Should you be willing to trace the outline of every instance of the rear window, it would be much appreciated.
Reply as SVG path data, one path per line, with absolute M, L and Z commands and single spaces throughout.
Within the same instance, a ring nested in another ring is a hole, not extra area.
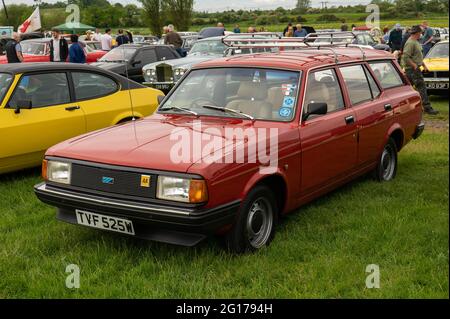
M 380 82 L 383 89 L 388 89 L 394 87 L 400 86 L 404 84 L 402 78 L 395 67 L 393 66 L 391 62 L 376 62 L 369 64 L 373 71 L 375 76 Z

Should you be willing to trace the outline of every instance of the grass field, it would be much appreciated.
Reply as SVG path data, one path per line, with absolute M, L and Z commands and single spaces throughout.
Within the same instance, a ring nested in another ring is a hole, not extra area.
M 130 298 L 217 298 L 221 297 L 268 298 L 449 298 L 449 198 L 448 99 L 433 98 L 433 105 L 442 112 L 438 119 L 426 118 L 430 126 L 421 138 L 407 146 L 401 154 L 397 179 L 390 183 L 380 184 L 366 177 L 336 191 L 302 208 L 282 221 L 273 244 L 255 255 L 231 256 L 224 252 L 219 240 L 213 238 L 192 249 L 136 240 L 56 222 L 54 209 L 39 202 L 33 194 L 32 186 L 40 181 L 38 169 L 0 177 L 0 298 Z M 81 270 L 81 289 L 70 290 L 65 287 L 66 267 L 70 264 L 77 264 Z M 381 289 L 365 289 L 366 267 L 370 264 L 379 264 L 381 275 Z

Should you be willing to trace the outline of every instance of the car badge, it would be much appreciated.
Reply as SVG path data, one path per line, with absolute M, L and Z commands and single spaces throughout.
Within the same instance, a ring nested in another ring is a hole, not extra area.
M 102 177 L 102 183 L 105 184 L 113 185 L 115 181 L 115 179 L 111 177 Z
M 141 175 L 141 187 L 149 188 L 151 183 L 151 176 L 147 175 Z

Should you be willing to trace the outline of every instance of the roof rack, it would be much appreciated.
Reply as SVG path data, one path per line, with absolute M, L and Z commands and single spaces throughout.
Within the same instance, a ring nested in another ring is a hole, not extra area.
M 291 48 L 303 50 L 328 50 L 334 55 L 335 63 L 339 64 L 339 54 L 332 48 L 352 47 L 357 48 L 361 51 L 363 60 L 367 59 L 363 48 L 352 43 L 356 36 L 353 32 L 321 32 L 311 33 L 302 38 L 293 38 L 281 37 L 279 34 L 270 32 L 263 32 L 261 33 L 251 33 L 231 34 L 222 38 L 222 42 L 231 49 L 260 48 Z M 317 41 L 318 40 L 329 40 L 325 42 Z

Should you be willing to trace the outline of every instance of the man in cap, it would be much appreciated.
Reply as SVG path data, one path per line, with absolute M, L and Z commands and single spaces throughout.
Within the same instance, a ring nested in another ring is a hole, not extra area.
M 390 33 L 389 36 L 389 45 L 391 49 L 392 53 L 393 52 L 401 50 L 402 46 L 402 41 L 403 35 L 402 31 L 401 26 L 398 22 Z
M 422 72 L 420 68 L 423 67 L 424 71 L 428 71 L 426 65 L 424 65 L 423 60 L 422 46 L 419 42 L 423 31 L 419 25 L 417 25 L 412 27 L 410 32 L 411 34 L 404 47 L 401 63 L 405 70 L 407 76 L 411 83 L 415 86 L 416 90 L 420 93 L 424 109 L 425 112 L 431 115 L 435 115 L 439 113 L 432 108 L 428 95 Z

